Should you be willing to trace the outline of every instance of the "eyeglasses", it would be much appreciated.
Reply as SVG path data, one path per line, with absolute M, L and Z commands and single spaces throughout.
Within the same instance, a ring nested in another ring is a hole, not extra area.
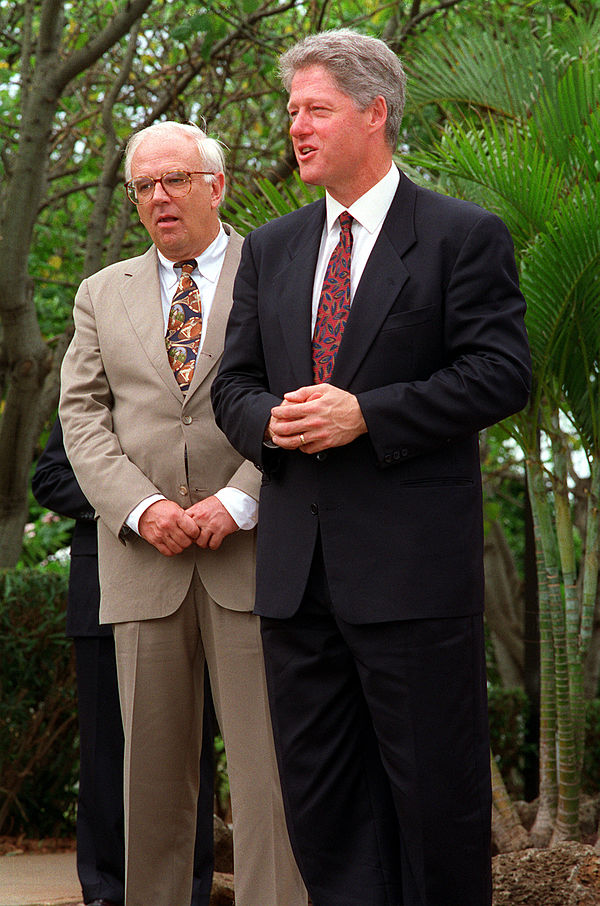
M 125 189 L 130 201 L 137 205 L 148 203 L 154 196 L 156 183 L 160 183 L 163 189 L 169 197 L 183 197 L 191 191 L 192 181 L 192 175 L 215 175 L 209 171 L 186 171 L 178 170 L 165 173 L 158 178 L 154 178 L 147 176 L 141 176 L 130 180 L 125 183 Z

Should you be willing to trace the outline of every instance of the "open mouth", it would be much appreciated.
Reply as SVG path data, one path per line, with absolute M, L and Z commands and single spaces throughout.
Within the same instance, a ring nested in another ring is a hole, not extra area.
M 316 148 L 314 146 L 304 145 L 298 145 L 296 151 L 297 149 L 297 155 L 299 160 L 304 160 L 312 154 L 316 152 Z

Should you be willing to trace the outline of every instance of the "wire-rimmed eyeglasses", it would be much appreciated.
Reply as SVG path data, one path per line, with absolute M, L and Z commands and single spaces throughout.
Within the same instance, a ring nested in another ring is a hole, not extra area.
M 154 196 L 156 183 L 160 183 L 165 193 L 171 197 L 183 197 L 190 192 L 192 184 L 192 175 L 215 175 L 209 171 L 191 171 L 175 170 L 163 174 L 159 177 L 141 176 L 131 179 L 125 183 L 125 190 L 130 200 L 137 205 L 148 203 Z

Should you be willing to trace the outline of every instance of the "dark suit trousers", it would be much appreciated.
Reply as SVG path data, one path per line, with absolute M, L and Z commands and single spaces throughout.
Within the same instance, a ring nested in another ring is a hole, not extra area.
M 123 756 L 123 734 L 117 683 L 114 642 L 111 636 L 74 638 L 76 658 L 80 739 L 80 766 L 77 820 L 77 867 L 85 903 L 101 897 L 117 903 L 124 903 Z M 208 906 L 212 881 L 213 861 L 213 753 L 214 723 L 210 695 L 205 700 L 200 786 L 191 906 Z
M 74 639 L 76 661 L 80 742 L 80 764 L 77 818 L 77 865 L 84 901 L 102 898 L 122 904 L 124 899 L 123 770 L 123 737 L 117 685 L 113 636 L 97 637 L 80 637 Z
M 319 544 L 300 611 L 288 620 L 262 619 L 262 631 L 275 740 L 291 842 L 301 872 L 315 906 L 491 906 L 490 813 L 491 801 L 483 622 L 482 616 L 351 625 L 334 616 Z

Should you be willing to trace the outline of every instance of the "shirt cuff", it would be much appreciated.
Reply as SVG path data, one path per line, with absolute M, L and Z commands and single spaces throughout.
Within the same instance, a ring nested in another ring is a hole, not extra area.
M 256 525 L 258 520 L 258 502 L 249 495 L 237 488 L 231 487 L 226 487 L 216 492 L 215 496 L 227 510 L 241 530 L 252 530 Z
M 141 501 L 129 514 L 124 523 L 137 534 L 139 535 L 139 520 L 142 514 L 156 501 L 166 499 L 164 495 L 156 494 L 148 497 Z

